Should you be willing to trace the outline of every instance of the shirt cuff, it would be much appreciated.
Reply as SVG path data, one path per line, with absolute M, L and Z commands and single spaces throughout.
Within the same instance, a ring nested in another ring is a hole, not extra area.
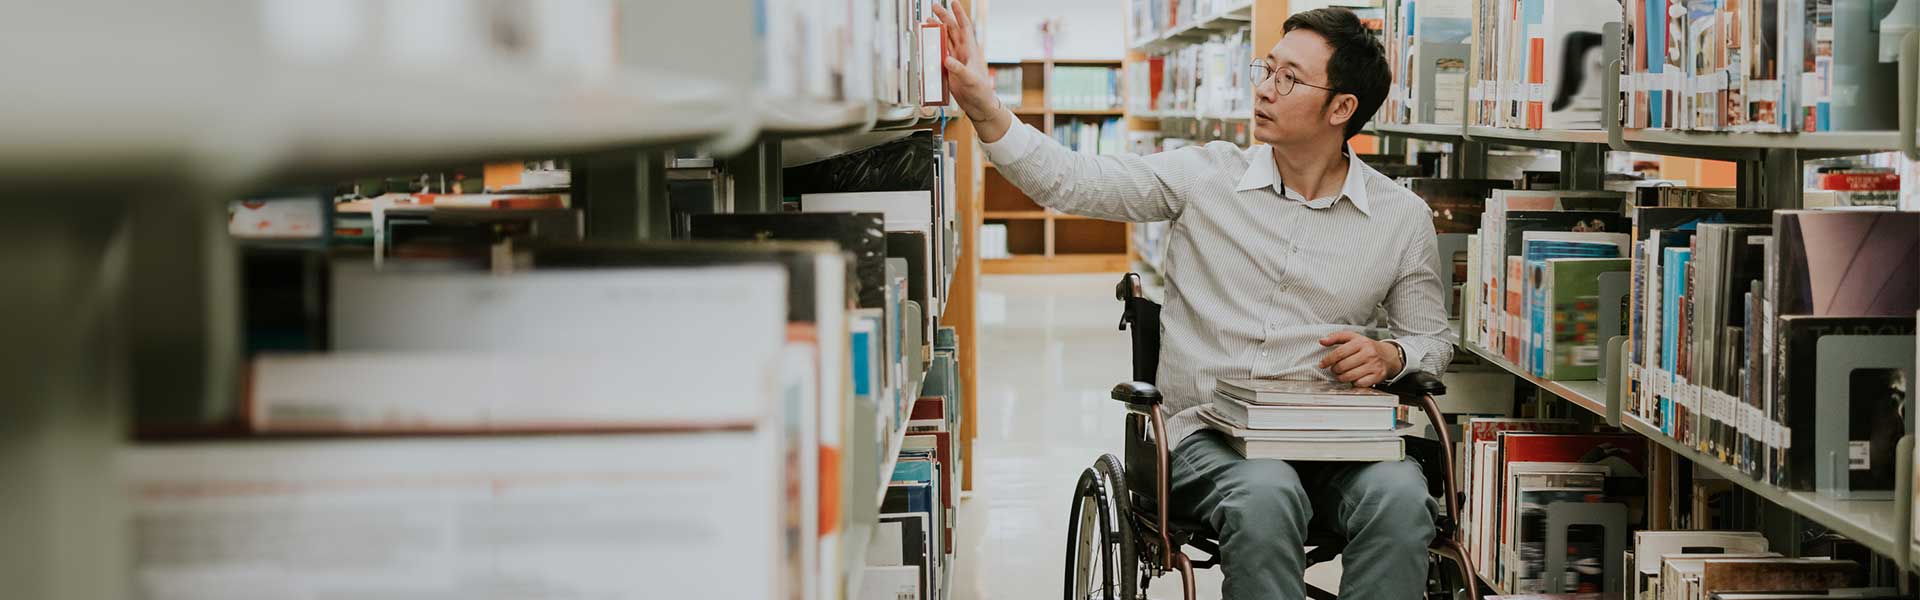
M 1045 135 L 1015 117 L 1013 126 L 999 140 L 992 142 L 982 142 L 981 145 L 991 162 L 997 165 L 1012 165 L 1023 159 L 1036 148 L 1039 143 L 1045 139 Z
M 1424 352 L 1415 345 L 1404 344 L 1398 340 L 1386 340 L 1387 343 L 1392 344 L 1401 349 L 1404 357 L 1403 366 L 1400 372 L 1389 379 L 1387 383 L 1396 382 L 1408 374 L 1418 370 L 1424 356 Z

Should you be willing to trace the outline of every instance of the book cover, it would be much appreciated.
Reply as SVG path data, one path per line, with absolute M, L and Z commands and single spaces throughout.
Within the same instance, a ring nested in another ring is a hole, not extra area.
M 125 449 L 129 592 L 146 598 L 215 598 L 271 581 L 276 593 L 310 597 L 465 597 L 542 590 L 545 595 L 618 598 L 640 588 L 669 597 L 783 598 L 794 568 L 781 544 L 793 531 L 782 506 L 782 466 L 777 427 L 679 434 L 626 434 L 196 441 L 133 445 Z
M 1783 456 L 1778 463 L 1782 484 L 1795 490 L 1832 489 L 1891 492 L 1893 482 L 1892 453 L 1899 438 L 1907 432 L 1908 418 L 1900 413 L 1904 381 L 1911 381 L 1914 357 L 1898 351 L 1911 347 L 1915 329 L 1914 317 L 1828 317 L 1783 314 L 1779 326 L 1779 367 L 1774 419 L 1788 427 Z M 1833 481 L 1822 487 L 1815 475 L 1828 468 L 1845 475 L 1846 482 Z M 1871 343 L 1875 337 L 1892 343 L 1872 345 L 1863 354 L 1841 344 Z M 1835 461 L 1824 468 L 1817 466 L 1818 461 Z
M 1357 388 L 1345 382 L 1317 380 L 1249 379 L 1221 379 L 1216 381 L 1216 391 L 1253 404 L 1270 405 L 1373 406 L 1397 406 L 1398 396 L 1370 388 Z
M 1906 315 L 1920 309 L 1920 213 L 1872 211 L 1778 211 L 1775 215 L 1773 241 L 1780 269 L 1774 281 L 1775 314 L 1846 316 Z
M 1704 561 L 1698 591 L 1702 596 L 1719 592 L 1764 591 L 1821 591 L 1850 586 L 1860 568 L 1853 561 L 1824 559 L 1758 558 L 1736 559 L 1730 558 Z
M 1417 177 L 1404 180 L 1404 185 L 1425 201 L 1432 213 L 1436 233 L 1477 233 L 1481 227 L 1481 215 L 1485 212 L 1487 200 L 1492 190 L 1514 188 L 1513 180 L 1497 179 L 1464 179 Z
M 690 214 L 689 234 L 693 239 L 762 241 L 773 240 L 816 240 L 836 242 L 854 256 L 853 265 L 856 274 L 858 305 L 863 308 L 879 308 L 885 305 L 885 270 L 886 248 L 884 215 L 880 213 L 734 213 L 730 214 Z
M 1605 258 L 1589 259 L 1567 258 L 1545 260 L 1546 277 L 1544 285 L 1551 314 L 1546 320 L 1552 327 L 1551 335 L 1545 336 L 1540 354 L 1543 377 L 1556 380 L 1592 379 L 1598 376 L 1602 361 L 1602 352 L 1605 341 L 1601 324 L 1600 282 L 1604 274 L 1628 271 L 1632 262 L 1624 258 Z

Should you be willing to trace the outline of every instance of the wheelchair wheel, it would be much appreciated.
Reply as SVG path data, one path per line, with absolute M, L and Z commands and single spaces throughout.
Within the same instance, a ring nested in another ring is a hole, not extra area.
M 1443 554 L 1433 554 L 1429 563 L 1428 588 L 1426 596 L 1429 600 L 1481 600 L 1471 597 L 1463 568 L 1456 558 Z
M 1083 472 L 1076 487 L 1069 515 L 1065 594 L 1067 600 L 1137 600 L 1140 568 L 1135 551 L 1131 513 L 1124 481 L 1124 466 L 1111 454 L 1103 456 Z

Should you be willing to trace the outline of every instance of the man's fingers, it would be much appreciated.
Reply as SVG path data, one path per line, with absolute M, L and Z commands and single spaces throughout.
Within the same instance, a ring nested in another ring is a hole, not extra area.
M 1320 340 L 1321 345 L 1326 346 L 1331 346 L 1348 342 L 1358 336 L 1357 332 L 1349 331 L 1339 331 L 1328 335 Z
M 1380 383 L 1384 378 L 1380 373 L 1374 373 L 1361 378 L 1355 382 L 1355 387 L 1371 387 Z
M 1357 370 L 1364 365 L 1372 364 L 1377 361 L 1377 357 L 1368 352 L 1357 352 L 1335 364 L 1334 369 L 1335 372 L 1347 372 Z
M 1318 364 L 1322 368 L 1329 368 L 1339 363 L 1343 360 L 1369 347 L 1366 340 L 1351 340 L 1336 347 Z

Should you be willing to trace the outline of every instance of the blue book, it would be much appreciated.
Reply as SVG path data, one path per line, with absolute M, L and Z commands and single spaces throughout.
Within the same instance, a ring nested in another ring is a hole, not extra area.
M 1677 382 L 1679 328 L 1681 324 L 1680 311 L 1684 289 L 1686 268 L 1691 256 L 1691 249 L 1683 247 L 1665 248 L 1661 267 L 1663 278 L 1662 321 L 1663 330 L 1661 343 L 1664 350 L 1661 357 L 1662 368 L 1666 370 L 1669 382 Z M 1662 414 L 1661 427 L 1663 432 L 1671 436 L 1676 433 L 1677 416 L 1673 397 L 1668 396 L 1661 399 Z

